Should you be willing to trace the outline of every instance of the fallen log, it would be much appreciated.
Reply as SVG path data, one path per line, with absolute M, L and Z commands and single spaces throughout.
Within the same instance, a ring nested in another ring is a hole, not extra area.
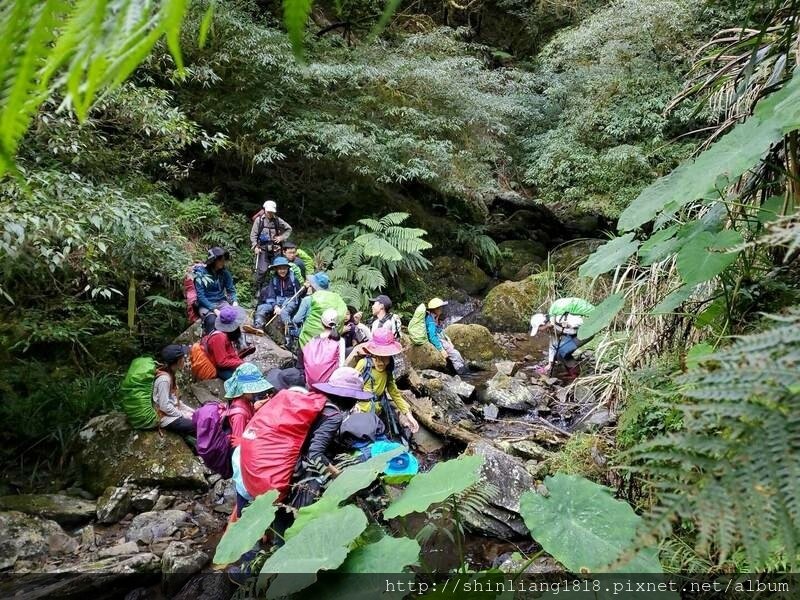
M 433 405 L 430 399 L 426 397 L 419 398 L 410 394 L 404 395 L 411 408 L 412 413 L 419 422 L 430 430 L 442 436 L 458 440 L 468 444 L 472 442 L 487 442 L 497 447 L 495 443 L 456 424 L 448 424 L 437 418 Z

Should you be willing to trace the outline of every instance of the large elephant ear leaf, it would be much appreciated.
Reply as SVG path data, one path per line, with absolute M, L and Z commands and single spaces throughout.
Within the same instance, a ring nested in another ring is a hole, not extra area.
M 630 233 L 613 239 L 601 246 L 592 254 L 588 258 L 580 268 L 579 273 L 581 276 L 595 278 L 625 263 L 636 252 L 640 245 L 639 241 L 633 239 L 635 234 Z
M 586 340 L 590 338 L 598 332 L 609 325 L 620 311 L 624 305 L 625 299 L 623 294 L 618 293 L 609 296 L 599 305 L 595 308 L 578 331 L 578 337 L 582 340 Z
M 549 495 L 544 496 L 534 492 L 525 492 L 520 498 L 520 513 L 533 538 L 550 554 L 566 567 L 569 572 L 577 573 L 613 571 L 617 572 L 662 573 L 656 549 L 635 549 L 634 541 L 642 521 L 628 503 L 614 499 L 610 489 L 578 476 L 557 474 L 544 480 Z
M 708 232 L 703 232 L 690 239 L 680 251 L 677 256 L 676 264 L 681 277 L 686 284 L 695 284 L 710 280 L 720 274 L 729 266 L 735 262 L 739 253 L 731 249 L 742 243 L 742 237 L 737 231 L 725 230 L 715 234 Z

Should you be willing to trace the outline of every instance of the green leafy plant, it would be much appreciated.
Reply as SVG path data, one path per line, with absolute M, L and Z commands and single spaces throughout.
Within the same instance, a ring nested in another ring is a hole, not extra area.
M 486 226 L 465 224 L 460 224 L 456 229 L 456 243 L 463 248 L 465 253 L 476 263 L 482 263 L 492 271 L 496 269 L 499 261 L 504 257 L 496 242 L 490 236 L 485 233 Z
M 278 497 L 278 491 L 272 490 L 254 499 L 252 503 L 243 510 L 241 516 L 236 522 L 229 525 L 224 535 L 217 546 L 213 560 L 214 564 L 227 564 L 235 562 L 238 558 L 253 548 L 273 521 L 277 508 L 274 504 Z
M 402 272 L 412 273 L 428 268 L 431 263 L 421 254 L 432 246 L 422 238 L 427 234 L 421 229 L 401 226 L 410 216 L 406 213 L 390 213 L 378 220 L 368 218 L 359 220 L 357 224 L 342 228 L 336 233 L 321 240 L 317 247 L 317 254 L 321 263 L 326 265 L 331 279 L 331 287 L 342 295 L 346 301 L 357 306 L 363 305 L 375 291 L 384 288 L 390 279 L 398 283 Z
M 533 537 L 551 554 L 571 572 L 577 573 L 606 571 L 645 573 L 661 573 L 656 550 L 635 548 L 634 543 L 642 520 L 627 503 L 613 499 L 609 489 L 577 476 L 558 474 L 545 479 L 546 495 L 526 491 L 520 498 L 520 512 Z

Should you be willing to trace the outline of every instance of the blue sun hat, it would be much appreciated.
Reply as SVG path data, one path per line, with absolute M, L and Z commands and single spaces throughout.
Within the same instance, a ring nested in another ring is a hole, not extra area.
M 255 365 L 251 363 L 245 362 L 236 369 L 228 380 L 224 383 L 225 391 L 225 399 L 237 398 L 245 394 L 255 394 L 267 391 L 273 389 L 273 385 L 263 376 L 259 368 Z
M 411 452 L 406 451 L 390 460 L 384 470 L 384 478 L 387 483 L 394 484 L 406 482 L 419 472 L 419 465 L 417 460 Z M 380 454 L 385 453 L 400 447 L 405 447 L 400 443 L 388 441 L 377 441 L 370 445 L 370 452 L 373 457 Z

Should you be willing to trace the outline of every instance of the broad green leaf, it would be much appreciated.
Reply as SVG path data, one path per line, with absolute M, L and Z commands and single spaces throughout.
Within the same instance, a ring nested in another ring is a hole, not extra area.
M 284 21 L 291 44 L 296 57 L 302 58 L 303 52 L 303 43 L 306 26 L 311 10 L 313 4 L 312 0 L 283 0 L 283 11 Z
M 633 239 L 635 234 L 630 233 L 613 239 L 601 246 L 592 254 L 587 259 L 579 269 L 579 276 L 595 278 L 625 263 L 637 250 L 639 246 L 639 242 Z
M 236 561 L 246 552 L 252 549 L 273 521 L 277 508 L 274 504 L 279 495 L 276 490 L 272 490 L 260 496 L 242 511 L 242 515 L 237 522 L 230 524 L 218 544 L 213 560 L 214 564 L 229 564 Z
M 340 503 L 372 483 L 383 470 L 391 459 L 403 453 L 405 449 L 401 447 L 385 453 L 374 456 L 363 463 L 345 468 L 339 476 L 332 480 L 323 494 L 316 502 L 299 510 L 292 526 L 286 531 L 285 538 L 289 539 L 295 536 L 307 525 L 320 515 L 336 509 Z
M 695 327 L 699 328 L 717 325 L 718 327 L 723 322 L 726 309 L 726 302 L 724 297 L 720 297 L 712 302 L 701 312 L 697 316 L 694 321 Z
M 550 494 L 546 497 L 530 491 L 522 494 L 520 501 L 520 513 L 533 538 L 551 555 L 573 573 L 593 573 L 606 571 L 612 564 L 615 572 L 662 573 L 655 549 L 640 550 L 627 557 L 634 550 L 633 543 L 642 520 L 627 503 L 613 498 L 610 489 L 578 476 L 557 474 L 546 478 L 544 484 Z M 622 564 L 614 564 L 622 558 Z
M 593 310 L 589 317 L 586 318 L 583 324 L 578 331 L 578 339 L 583 340 L 588 339 L 609 325 L 620 311 L 624 305 L 625 299 L 623 294 L 619 293 L 609 296 Z
M 726 249 L 739 245 L 742 241 L 741 235 L 737 231 L 725 230 L 715 235 L 709 232 L 703 232 L 690 239 L 678 253 L 676 262 L 677 268 L 684 282 L 688 284 L 695 284 L 712 279 L 721 273 L 737 259 L 739 252 L 726 252 Z
M 694 200 L 715 198 L 719 190 L 724 189 L 760 160 L 774 142 L 778 140 L 786 133 L 800 126 L 800 74 L 796 71 L 782 89 L 765 97 L 757 104 L 754 114 L 744 123 L 740 124 L 692 161 L 685 162 L 668 175 L 657 180 L 643 191 L 621 214 L 618 224 L 620 232 L 630 231 L 653 219 L 670 203 L 672 212 Z
M 349 505 L 334 510 L 316 519 L 312 527 L 306 527 L 294 537 L 290 539 L 271 556 L 267 560 L 260 571 L 261 575 L 278 574 L 269 586 L 267 593 L 267 599 L 282 597 L 298 592 L 316 581 L 316 573 L 322 569 L 336 569 L 344 562 L 348 555 L 351 545 L 366 528 L 368 521 L 362 510 L 355 506 Z M 310 577 L 298 577 L 297 574 L 308 574 Z
M 420 546 L 416 540 L 403 537 L 397 538 L 386 536 L 377 542 L 357 548 L 351 552 L 344 563 L 338 570 L 343 573 L 401 573 L 408 566 L 417 562 L 419 558 Z
M 483 463 L 483 457 L 476 455 L 470 455 L 439 463 L 429 472 L 416 475 L 411 481 L 403 494 L 388 507 L 384 514 L 385 518 L 389 519 L 406 515 L 413 512 L 423 512 L 433 504 L 441 502 L 453 495 L 473 485 L 478 481 L 481 467 Z
M 388 0 L 380 18 L 371 31 L 369 38 L 376 38 L 385 28 L 391 18 L 401 3 L 401 0 Z
M 758 214 L 758 220 L 762 225 L 776 220 L 781 216 L 785 202 L 784 196 L 773 196 L 766 200 L 759 209 Z
M 679 225 L 673 225 L 655 233 L 642 243 L 639 249 L 639 263 L 643 266 L 647 266 L 665 259 L 680 248 L 682 242 L 676 235 L 679 230 Z
M 650 315 L 656 315 L 672 313 L 677 308 L 691 296 L 695 289 L 696 285 L 685 284 L 680 287 L 669 294 L 658 304 L 650 311 Z
M 714 352 L 714 347 L 710 344 L 704 342 L 693 345 L 692 348 L 687 352 L 686 359 L 686 364 L 687 368 L 692 369 L 698 366 L 703 360 Z

